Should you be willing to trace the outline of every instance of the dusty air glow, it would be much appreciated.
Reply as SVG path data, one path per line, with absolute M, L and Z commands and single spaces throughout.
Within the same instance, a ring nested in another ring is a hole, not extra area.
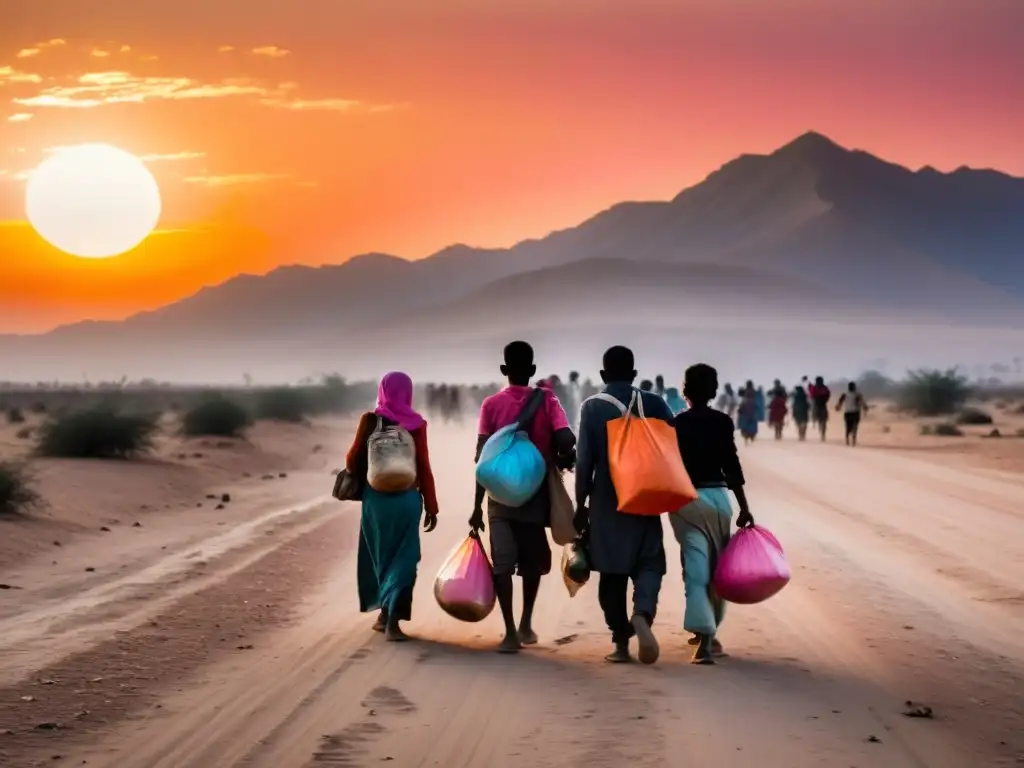
M 39 165 L 29 176 L 26 189 L 26 213 L 29 221 L 41 237 L 64 252 L 84 258 L 106 258 L 131 250 L 149 235 L 157 225 L 161 212 L 161 200 L 158 185 L 145 164 L 128 152 L 106 144 L 86 144 L 62 149 Z

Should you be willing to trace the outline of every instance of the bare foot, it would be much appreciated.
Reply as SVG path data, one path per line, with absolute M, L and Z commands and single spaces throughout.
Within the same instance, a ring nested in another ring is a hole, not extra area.
M 616 646 L 614 651 L 606 656 L 605 660 L 610 663 L 631 663 L 633 660 L 629 653 L 628 644 L 622 644 Z
M 711 646 L 712 639 L 704 635 L 698 635 L 698 644 L 691 661 L 692 664 L 703 665 L 712 665 L 716 663 L 712 657 Z
M 636 634 L 638 645 L 638 659 L 644 664 L 648 665 L 653 664 L 658 660 L 660 653 L 660 648 L 651 628 L 650 624 L 645 617 L 637 615 L 632 618 L 632 625 Z
M 537 645 L 539 639 L 535 632 L 529 628 L 520 628 L 518 631 L 518 639 L 523 646 Z
M 713 656 L 724 657 L 728 657 L 729 654 L 725 651 L 720 641 L 716 638 L 711 641 L 710 651 Z M 700 637 L 697 635 L 693 635 L 687 640 L 687 644 L 691 646 L 698 646 L 700 643 Z
M 379 613 L 375 622 L 372 626 L 372 631 L 382 633 L 385 631 L 387 624 L 387 614 L 383 611 Z
M 404 642 L 410 639 L 404 632 L 397 623 L 392 626 L 388 626 L 385 630 L 385 639 L 389 642 Z
M 515 634 L 510 634 L 505 637 L 495 650 L 499 653 L 504 654 L 514 654 L 519 652 L 523 648 L 518 638 Z

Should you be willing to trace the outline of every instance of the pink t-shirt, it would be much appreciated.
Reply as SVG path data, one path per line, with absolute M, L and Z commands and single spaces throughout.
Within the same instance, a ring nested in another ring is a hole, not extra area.
M 501 391 L 486 398 L 481 407 L 478 431 L 480 435 L 489 437 L 502 428 L 515 423 L 534 388 L 527 386 L 516 386 L 510 385 Z M 553 458 L 552 446 L 554 432 L 570 427 L 565 411 L 553 391 L 545 389 L 544 400 L 527 430 L 530 439 L 542 454 L 549 459 Z

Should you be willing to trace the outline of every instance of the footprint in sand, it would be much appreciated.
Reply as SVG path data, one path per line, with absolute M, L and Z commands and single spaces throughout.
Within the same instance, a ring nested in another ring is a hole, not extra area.
M 387 686 L 379 686 L 371 691 L 366 699 L 362 702 L 363 706 L 381 711 L 402 714 L 408 714 L 416 711 L 417 706 L 398 690 Z
M 312 765 L 327 763 L 345 766 L 362 766 L 366 764 L 365 758 L 369 753 L 367 746 L 372 740 L 384 733 L 387 729 L 375 722 L 354 723 L 337 734 L 322 735 L 319 749 L 312 754 Z

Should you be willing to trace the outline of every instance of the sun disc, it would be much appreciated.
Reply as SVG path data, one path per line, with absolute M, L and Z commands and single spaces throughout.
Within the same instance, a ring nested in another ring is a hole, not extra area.
M 27 218 L 39 235 L 58 249 L 76 256 L 88 258 L 105 258 L 121 254 L 134 248 L 154 230 L 161 216 L 161 197 L 156 180 L 143 162 L 128 152 L 107 144 L 86 144 L 60 150 L 40 164 L 30 175 L 27 183 L 25 203 Z

